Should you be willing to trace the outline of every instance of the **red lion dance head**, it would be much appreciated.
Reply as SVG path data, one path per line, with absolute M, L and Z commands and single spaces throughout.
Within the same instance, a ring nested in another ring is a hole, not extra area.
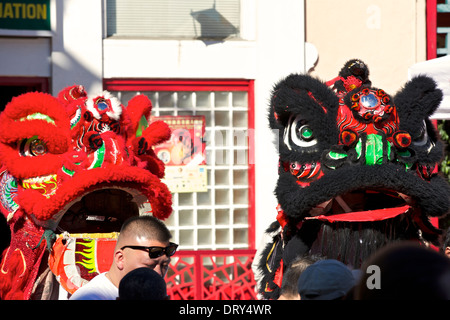
M 78 233 L 117 232 L 125 219 L 131 216 L 146 213 L 163 220 L 171 214 L 171 193 L 161 179 L 164 175 L 164 165 L 154 154 L 152 147 L 170 138 L 170 128 L 163 122 L 146 123 L 153 106 L 147 96 L 139 95 L 130 100 L 127 108 L 108 92 L 93 98 L 88 98 L 83 86 L 74 85 L 60 92 L 57 98 L 45 93 L 27 93 L 12 99 L 0 116 L 0 209 L 11 229 L 11 240 L 8 248 L 3 251 L 0 272 L 0 299 L 28 299 L 32 296 L 36 280 L 51 250 L 56 232 Z

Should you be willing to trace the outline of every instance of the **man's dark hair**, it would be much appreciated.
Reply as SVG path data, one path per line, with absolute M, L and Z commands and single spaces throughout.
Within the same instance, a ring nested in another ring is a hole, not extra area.
M 297 282 L 300 275 L 307 267 L 317 261 L 318 261 L 324 258 L 319 255 L 305 255 L 307 256 L 296 257 L 288 268 L 282 279 L 281 294 L 285 294 L 290 296 L 294 296 L 298 294 L 298 289 Z
M 172 236 L 166 225 L 158 219 L 152 216 L 144 215 L 146 216 L 135 216 L 130 218 L 125 221 L 119 233 L 124 234 L 129 232 L 139 237 L 144 237 L 152 240 L 156 240 L 162 242 L 166 242 L 170 240 Z
M 372 276 L 370 273 L 364 273 L 355 288 L 355 300 L 399 300 L 397 299 L 409 300 L 419 299 L 424 300 L 450 300 L 450 288 L 448 284 L 450 281 L 450 259 L 434 250 L 411 241 L 404 241 L 394 244 L 388 245 L 378 251 L 364 263 L 362 270 L 367 270 L 368 266 L 374 265 L 379 267 L 381 271 L 380 280 L 380 289 L 370 289 L 367 285 L 368 278 Z
M 165 300 L 169 297 L 167 295 L 166 283 L 162 277 L 155 271 L 146 267 L 138 268 L 131 271 L 122 278 L 119 285 L 119 300 Z

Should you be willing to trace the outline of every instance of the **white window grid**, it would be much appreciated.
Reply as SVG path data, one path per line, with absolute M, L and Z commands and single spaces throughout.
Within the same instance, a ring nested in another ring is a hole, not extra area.
M 125 106 L 134 95 L 143 94 L 149 97 L 153 104 L 152 116 L 175 115 L 204 115 L 206 120 L 205 133 L 207 165 L 207 192 L 173 193 L 173 211 L 171 215 L 165 222 L 172 234 L 173 240 L 180 245 L 180 250 L 190 250 L 245 249 L 249 248 L 249 211 L 248 154 L 248 91 L 117 91 L 112 93 L 116 95 Z
M 445 39 L 445 42 L 442 44 L 445 45 L 441 48 L 437 48 L 437 52 L 438 56 L 444 56 L 449 54 L 450 52 L 450 42 L 449 44 L 450 36 L 450 27 L 438 27 L 437 30 L 437 34 L 443 34 Z

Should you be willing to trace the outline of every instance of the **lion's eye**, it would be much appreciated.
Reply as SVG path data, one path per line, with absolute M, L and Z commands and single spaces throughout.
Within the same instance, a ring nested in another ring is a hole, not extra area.
M 305 125 L 298 125 L 296 128 L 296 136 L 300 139 L 307 142 L 311 141 L 315 138 L 314 137 L 312 130 L 309 126 Z
M 425 121 L 424 121 L 419 131 L 418 130 L 418 134 L 413 137 L 413 141 L 414 145 L 418 146 L 422 146 L 426 145 L 429 139 L 428 137 L 427 128 Z
M 428 153 L 430 153 L 433 148 L 434 148 L 435 144 L 434 142 L 428 134 L 428 130 L 427 125 L 425 121 L 423 121 L 421 128 L 416 132 L 412 138 L 412 146 L 418 150 Z
M 20 145 L 20 154 L 24 156 L 38 156 L 45 155 L 47 152 L 47 148 L 44 142 L 36 137 L 35 135 L 34 137 L 27 139 L 22 140 L 21 144 Z
M 311 128 L 305 120 L 300 117 L 302 116 L 297 116 L 294 118 L 292 116 L 289 122 L 289 132 L 290 140 L 296 145 L 302 147 L 309 147 L 315 145 L 317 141 Z

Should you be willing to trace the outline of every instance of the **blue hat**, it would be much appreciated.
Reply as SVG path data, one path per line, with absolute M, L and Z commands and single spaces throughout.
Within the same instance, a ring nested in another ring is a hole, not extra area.
M 349 290 L 355 285 L 355 280 L 353 274 L 347 266 L 338 260 L 330 259 L 320 260 L 309 266 L 302 272 L 298 280 L 298 291 L 302 300 L 332 300 L 340 298 L 346 295 Z

